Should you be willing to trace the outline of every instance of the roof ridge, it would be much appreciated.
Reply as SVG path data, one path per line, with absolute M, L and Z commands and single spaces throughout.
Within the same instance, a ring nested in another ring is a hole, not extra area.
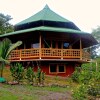
M 56 21 L 61 22 L 71 22 L 65 18 L 62 16 L 61 16 L 49 8 L 50 7 L 46 4 L 44 8 L 35 14 L 31 16 L 28 18 L 27 18 L 24 20 L 16 24 L 15 26 L 22 25 L 24 24 L 33 22 L 41 20 L 55 21 L 58 22 Z
M 46 4 L 44 8 L 42 9 L 44 12 L 44 13 L 41 19 L 45 17 L 47 13 L 47 10 L 51 11 L 51 10 L 47 4 Z

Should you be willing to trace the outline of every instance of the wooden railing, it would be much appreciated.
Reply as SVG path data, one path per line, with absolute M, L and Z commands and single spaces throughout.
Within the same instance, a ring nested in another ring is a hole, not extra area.
M 87 52 L 83 50 L 82 55 L 82 59 L 85 60 L 91 60 L 91 56 L 90 53 Z
M 9 60 L 16 60 L 14 61 L 18 60 L 22 60 L 33 59 L 55 59 L 53 58 L 58 59 L 82 59 L 89 60 L 90 58 L 88 57 L 90 57 L 89 53 L 85 52 L 81 51 L 83 50 L 77 49 L 56 49 L 48 48 L 44 48 L 38 49 L 40 48 L 36 48 L 34 49 L 28 49 L 14 50 L 12 51 L 9 57 Z

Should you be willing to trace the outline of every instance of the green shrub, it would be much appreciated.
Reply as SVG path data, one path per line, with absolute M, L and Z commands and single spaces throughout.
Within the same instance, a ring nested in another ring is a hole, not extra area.
M 41 75 L 41 80 L 42 84 L 44 84 L 45 76 L 45 74 L 42 70 Z
M 14 63 L 16 64 L 11 65 L 10 69 L 12 77 L 13 77 L 13 81 L 15 81 L 19 82 L 23 79 L 24 80 L 29 80 L 27 81 L 31 84 L 37 83 L 38 84 L 44 84 L 45 77 L 45 73 L 41 71 L 40 67 L 38 67 L 38 71 L 35 73 L 37 74 L 35 74 L 33 69 L 30 67 L 26 68 L 28 69 L 23 69 L 25 68 L 21 65 L 23 64 L 18 63 Z
M 37 84 L 40 83 L 41 83 L 41 71 L 40 67 L 38 67 L 37 74 L 36 73 Z
M 79 82 L 80 69 L 80 67 L 76 67 L 75 71 L 74 72 L 71 77 L 74 82 Z
M 20 82 L 24 77 L 24 67 L 21 65 L 23 64 L 17 63 L 13 65 L 11 65 L 10 69 L 12 77 L 13 77 L 13 81 L 15 81 Z
M 98 69 L 100 66 L 96 67 L 98 66 L 93 66 L 93 67 L 88 65 L 91 65 L 89 64 L 86 65 L 84 64 L 85 65 L 81 67 L 81 70 L 77 69 L 75 71 L 72 76 L 73 77 L 71 77 L 74 82 L 78 82 L 79 83 L 79 87 L 76 87 L 74 91 L 73 92 L 73 99 L 76 100 L 86 100 L 90 98 L 88 97 L 95 98 L 100 98 L 100 70 Z M 95 65 L 94 63 L 93 65 Z
M 96 81 L 92 80 L 91 82 L 90 80 L 87 91 L 89 95 L 96 97 L 99 97 L 100 99 L 100 81 Z
M 37 84 L 44 84 L 45 77 L 45 73 L 41 71 L 40 67 L 38 67 L 38 70 L 36 74 L 36 78 Z
M 87 87 L 83 84 L 79 85 L 73 92 L 73 96 L 72 94 L 73 97 L 73 100 L 88 100 L 87 97 Z
M 33 84 L 34 82 L 35 77 L 36 78 L 34 71 L 31 67 L 28 67 L 27 71 L 26 72 L 26 78 L 28 81 L 28 82 Z

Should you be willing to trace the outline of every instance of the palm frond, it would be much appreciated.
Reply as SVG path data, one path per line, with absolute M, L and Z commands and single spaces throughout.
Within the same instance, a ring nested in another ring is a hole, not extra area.
M 5 64 L 10 64 L 10 62 L 8 60 L 4 59 L 1 57 L 0 58 L 0 62 L 5 62 Z
M 6 55 L 10 47 L 11 41 L 9 39 L 5 38 L 2 42 L 2 46 L 3 44 L 2 49 L 2 58 L 4 58 L 5 60 L 6 56 Z
M 6 54 L 6 58 L 7 58 L 12 50 L 14 50 L 14 49 L 22 44 L 22 41 L 19 41 L 15 43 L 10 45 L 10 46 Z

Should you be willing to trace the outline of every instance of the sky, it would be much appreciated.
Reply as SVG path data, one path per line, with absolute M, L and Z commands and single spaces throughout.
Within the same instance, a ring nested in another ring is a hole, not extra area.
M 74 22 L 81 30 L 87 32 L 91 32 L 93 28 L 94 29 L 98 27 L 96 26 L 100 26 L 100 0 L 0 0 L 0 13 L 2 13 L 6 15 L 6 14 L 10 15 L 13 19 L 10 22 L 14 25 L 23 20 L 35 14 L 39 11 L 43 9 L 46 4 L 50 7 L 50 9 L 57 13 L 63 17 L 69 20 Z

